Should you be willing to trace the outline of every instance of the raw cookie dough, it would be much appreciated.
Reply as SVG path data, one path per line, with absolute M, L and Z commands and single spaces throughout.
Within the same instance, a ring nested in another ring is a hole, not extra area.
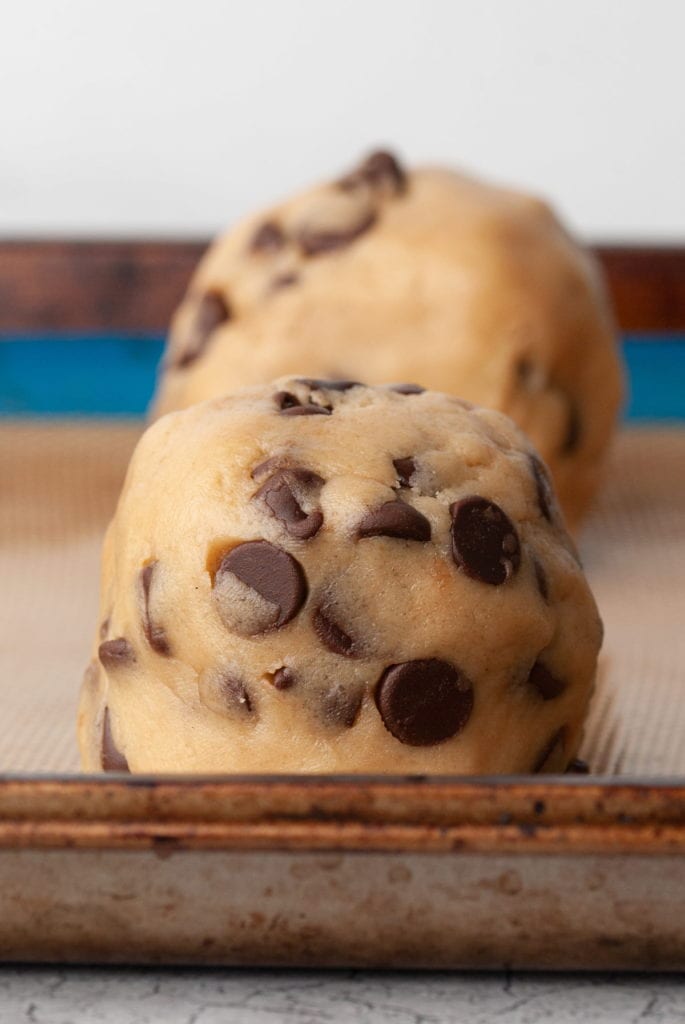
M 499 773 L 564 770 L 577 751 L 603 633 L 595 604 L 562 522 L 545 467 L 508 417 L 411 385 L 369 387 L 351 382 L 285 379 L 163 417 L 145 433 L 136 451 L 104 546 L 100 632 L 83 688 L 79 727 L 83 764 L 87 770 L 214 772 L 372 772 Z
M 210 247 L 174 320 L 155 410 L 160 413 L 287 374 L 362 379 L 372 384 L 409 379 L 506 412 L 526 431 L 549 466 L 570 527 L 574 527 L 594 494 L 621 397 L 621 374 L 612 321 L 597 263 L 570 238 L 548 207 L 535 198 L 494 187 L 448 171 L 431 169 L 406 173 L 392 156 L 379 152 L 342 180 L 310 191 L 243 222 Z

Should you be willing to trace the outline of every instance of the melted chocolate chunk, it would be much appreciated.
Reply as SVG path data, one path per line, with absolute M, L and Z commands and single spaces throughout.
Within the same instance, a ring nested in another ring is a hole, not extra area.
M 214 330 L 223 323 L 231 319 L 231 310 L 229 305 L 222 294 L 217 291 L 211 291 L 204 294 L 197 303 L 192 321 L 182 346 L 182 350 L 176 359 L 174 365 L 178 368 L 185 368 L 197 360 L 204 350 Z
M 343 190 L 351 190 L 364 183 L 373 187 L 388 186 L 393 193 L 400 194 L 406 190 L 407 176 L 401 165 L 394 155 L 386 151 L 376 151 L 369 156 L 356 170 L 347 175 L 338 183 Z
M 252 702 L 248 691 L 243 682 L 236 677 L 230 674 L 226 674 L 221 677 L 218 688 L 227 706 L 250 713 L 252 712 L 253 708 Z
M 451 533 L 453 558 L 458 567 L 470 577 L 491 585 L 501 585 L 516 573 L 520 564 L 520 544 L 515 528 L 510 520 L 498 505 L 479 496 L 471 496 L 451 505 L 450 510 L 452 517 Z
M 549 595 L 549 587 L 546 574 L 541 564 L 537 559 L 533 558 L 533 566 L 538 590 L 544 601 L 548 603 Z
M 396 471 L 398 479 L 402 487 L 410 487 L 412 479 L 416 471 L 417 467 L 415 460 L 411 457 L 405 457 L 393 460 L 393 465 Z
M 425 746 L 438 744 L 454 736 L 465 727 L 473 707 L 473 692 L 471 684 L 452 664 L 436 659 L 423 659 L 390 666 L 382 675 L 376 688 L 375 701 L 386 729 L 401 742 L 413 746 Z
M 580 445 L 582 438 L 582 422 L 579 409 L 577 403 L 567 394 L 568 412 L 566 431 L 560 450 L 562 455 L 570 455 L 576 452 Z
M 348 227 L 331 229 L 308 227 L 304 227 L 300 230 L 298 241 L 304 255 L 310 257 L 330 252 L 347 246 L 369 230 L 374 224 L 376 220 L 376 214 L 374 210 L 364 211 L 362 217 Z
M 155 652 L 163 656 L 171 656 L 171 648 L 164 627 L 154 621 L 150 612 L 150 594 L 154 573 L 158 563 L 155 561 L 145 566 L 141 571 L 140 580 L 143 597 L 143 631 L 150 646 Z
M 390 390 L 400 394 L 408 396 L 422 394 L 426 389 L 414 383 L 402 383 L 398 384 L 390 385 Z
M 136 659 L 135 652 L 129 641 L 123 637 L 104 641 L 99 645 L 98 652 L 98 656 L 101 663 L 106 669 L 114 669 L 135 663 Z
M 542 515 L 549 521 L 553 520 L 552 511 L 555 506 L 555 498 L 552 486 L 547 469 L 541 459 L 532 452 L 529 456 L 529 461 L 535 484 L 539 508 Z
M 322 414 L 323 415 L 330 415 L 332 410 L 329 408 L 310 403 L 303 405 L 292 392 L 280 391 L 274 395 L 274 400 L 281 415 L 294 416 L 301 416 Z
M 229 551 L 222 559 L 214 579 L 214 586 L 219 585 L 226 574 L 231 574 L 276 608 L 274 619 L 269 625 L 269 629 L 282 627 L 294 618 L 306 600 L 308 589 L 305 573 L 298 561 L 286 551 L 266 541 L 260 540 L 242 543 Z M 255 632 L 264 632 L 261 627 Z
M 280 668 L 273 674 L 272 681 L 274 687 L 279 690 L 284 690 L 289 689 L 296 683 L 296 677 L 293 670 L 286 666 Z
M 363 386 L 360 382 L 352 380 L 298 378 L 297 382 L 308 387 L 313 390 L 329 390 L 343 392 L 357 386 Z
M 104 713 L 101 746 L 101 767 L 106 772 L 113 772 L 130 773 L 129 765 L 125 756 L 117 747 L 112 734 L 109 708 L 105 708 Z
M 537 692 L 542 699 L 546 701 L 551 700 L 561 695 L 567 688 L 567 682 L 554 676 L 546 666 L 537 660 L 531 670 L 528 678 L 528 682 Z
M 400 500 L 387 502 L 379 507 L 368 512 L 358 526 L 357 533 L 358 538 L 366 538 L 380 536 L 424 542 L 431 541 L 431 528 L 429 520 L 414 507 Z
M 347 657 L 357 657 L 357 641 L 339 625 L 328 608 L 320 605 L 314 612 L 312 623 L 315 631 L 322 644 L 332 652 Z
M 534 774 L 540 773 L 553 758 L 556 759 L 556 754 L 563 754 L 567 737 L 567 728 L 562 726 L 551 738 L 539 754 L 534 763 L 532 770 Z
M 308 513 L 303 510 L 294 491 L 299 487 L 305 490 L 317 490 L 325 481 L 317 474 L 301 467 L 292 467 L 276 470 L 257 492 L 254 497 L 264 502 L 276 519 L 280 521 L 290 535 L 302 540 L 314 537 L 323 524 L 323 514 L 317 507 Z
M 351 690 L 339 683 L 334 683 L 323 696 L 322 703 L 322 713 L 325 721 L 332 725 L 350 728 L 354 726 L 360 710 L 363 696 L 362 690 L 356 688 Z
M 275 221 L 265 221 L 255 232 L 250 243 L 250 250 L 255 253 L 265 253 L 279 251 L 286 243 L 286 237 L 282 228 Z

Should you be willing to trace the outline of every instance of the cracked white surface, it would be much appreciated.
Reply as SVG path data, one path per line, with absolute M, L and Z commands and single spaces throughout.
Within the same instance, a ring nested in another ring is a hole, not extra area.
M 455 972 L 399 973 L 238 970 L 39 968 L 0 968 L 0 1024 L 228 1024 L 404 1024 L 535 1024 L 552 1021 L 556 1024 L 615 1022 L 622 1024 L 685 1024 L 685 981 L 677 975 L 542 975 L 470 974 Z

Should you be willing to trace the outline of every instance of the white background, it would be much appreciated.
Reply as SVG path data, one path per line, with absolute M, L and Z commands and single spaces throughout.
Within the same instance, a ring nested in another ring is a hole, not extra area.
M 685 0 L 324 0 L 0 0 L 0 235 L 204 235 L 252 208 L 346 167 L 372 145 L 394 145 L 408 161 L 448 162 L 539 191 L 556 201 L 573 225 L 588 237 L 607 239 L 685 240 Z

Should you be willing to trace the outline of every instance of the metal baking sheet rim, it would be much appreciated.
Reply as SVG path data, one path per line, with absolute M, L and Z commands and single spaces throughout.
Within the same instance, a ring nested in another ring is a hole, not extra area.
M 583 778 L 491 779 L 372 777 L 3 777 L 0 781 L 0 957 L 5 961 L 165 963 L 291 966 L 683 970 L 685 966 L 685 781 Z

